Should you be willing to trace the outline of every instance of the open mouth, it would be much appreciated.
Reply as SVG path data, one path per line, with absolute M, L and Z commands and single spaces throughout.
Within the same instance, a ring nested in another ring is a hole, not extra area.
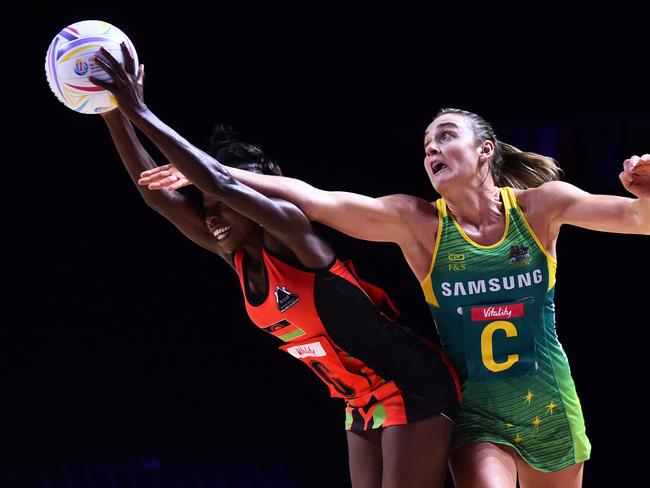
M 447 167 L 444 163 L 440 162 L 435 162 L 437 163 L 432 164 L 431 168 L 434 175 L 447 168 Z
M 229 235 L 231 228 L 230 226 L 223 226 L 221 227 L 215 228 L 212 232 L 215 237 L 216 237 L 218 241 L 222 241 L 223 240 Z

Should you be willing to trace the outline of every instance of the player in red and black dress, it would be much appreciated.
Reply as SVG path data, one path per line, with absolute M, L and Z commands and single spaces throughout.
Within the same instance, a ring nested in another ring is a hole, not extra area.
M 99 50 L 97 62 L 112 76 L 113 83 L 94 81 L 115 95 L 120 109 L 103 114 L 120 155 L 133 180 L 137 180 L 142 171 L 154 168 L 155 164 L 139 142 L 130 122 L 136 125 L 203 194 L 203 205 L 176 191 L 152 191 L 138 187 L 148 204 L 172 222 L 191 240 L 224 258 L 239 275 L 248 313 L 256 325 L 285 342 L 280 348 L 305 363 L 326 383 L 332 396 L 346 400 L 346 423 L 351 476 L 353 487 L 442 487 L 446 470 L 448 447 L 458 403 L 458 394 L 451 372 L 439 353 L 430 349 L 404 329 L 384 316 L 370 298 L 373 288 L 367 292 L 346 266 L 337 259 L 329 245 L 317 235 L 305 215 L 294 205 L 282 200 L 271 199 L 234 180 L 219 162 L 193 146 L 161 121 L 145 106 L 142 96 L 142 68 L 137 68 L 124 48 L 125 66 L 120 65 L 107 51 Z M 265 157 L 259 148 L 249 144 L 226 142 L 216 154 L 219 161 L 258 172 L 279 174 L 279 168 Z

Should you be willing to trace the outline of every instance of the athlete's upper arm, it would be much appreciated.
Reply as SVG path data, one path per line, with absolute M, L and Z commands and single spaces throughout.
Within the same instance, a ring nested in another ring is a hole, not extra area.
M 314 196 L 315 202 L 310 215 L 312 219 L 332 227 L 352 237 L 371 241 L 400 243 L 409 233 L 410 216 L 422 200 L 408 195 L 398 194 L 375 198 L 355 193 L 334 191 L 325 191 L 319 190 Z
M 203 212 L 202 204 L 194 199 L 178 192 L 169 192 L 169 197 L 164 205 L 151 205 L 156 211 L 172 223 L 187 237 L 198 245 L 218 255 L 228 262 L 229 265 L 233 266 L 231 255 L 223 252 L 216 239 L 209 231 L 205 223 Z
M 248 186 L 235 180 L 220 183 L 218 191 L 211 196 L 223 202 L 224 204 L 262 226 L 273 235 L 287 241 L 292 241 L 307 233 L 313 232 L 309 221 L 303 212 L 298 207 L 281 199 L 271 198 Z
M 291 202 L 298 206 L 310 220 L 317 221 L 335 228 L 342 232 L 357 238 L 374 241 L 397 242 L 409 227 L 410 210 L 423 200 L 405 195 L 394 195 L 378 198 L 373 198 L 359 194 L 347 192 L 321 190 L 303 181 L 292 178 L 270 175 L 263 175 L 228 167 L 228 170 L 234 178 L 268 196 L 280 198 Z M 430 205 L 426 201 L 425 206 Z
M 568 224 L 599 231 L 622 233 L 632 233 L 639 232 L 639 219 L 635 207 L 637 199 L 610 195 L 599 195 L 591 194 L 565 182 L 553 181 L 527 191 L 534 200 L 534 205 L 543 207 L 544 212 L 555 226 L 559 227 L 563 224 Z

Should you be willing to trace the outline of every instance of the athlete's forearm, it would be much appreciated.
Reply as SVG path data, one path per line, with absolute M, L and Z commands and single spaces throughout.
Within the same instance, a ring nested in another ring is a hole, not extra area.
M 131 117 L 132 122 L 158 147 L 167 159 L 173 164 L 204 193 L 221 197 L 230 184 L 236 182 L 220 163 L 192 144 L 163 122 L 147 108 L 137 113 Z
M 224 166 L 233 178 L 269 197 L 280 198 L 288 201 L 298 206 L 309 219 L 314 221 L 318 221 L 318 196 L 324 192 L 303 181 L 289 177 L 261 174 L 228 166 Z
M 234 168 L 226 167 L 232 177 L 265 195 L 286 200 L 298 206 L 309 219 L 332 227 L 341 232 L 356 238 L 373 241 L 401 243 L 403 239 L 410 240 L 412 236 L 410 220 L 405 216 L 411 213 L 417 214 L 429 212 L 431 207 L 429 203 L 418 198 L 405 195 L 392 195 L 378 198 L 374 198 L 359 194 L 340 191 L 327 191 L 316 188 L 303 181 L 281 176 L 265 175 Z
M 637 198 L 632 204 L 635 212 L 637 225 L 640 234 L 650 235 L 650 198 Z
M 115 109 L 102 115 L 103 118 L 107 125 L 115 146 L 122 161 L 128 173 L 144 200 L 151 206 L 159 206 L 167 202 L 169 199 L 165 192 L 152 191 L 145 187 L 138 185 L 138 180 L 142 171 L 154 168 L 157 166 L 153 159 L 141 144 L 133 127 L 129 121 L 119 110 Z

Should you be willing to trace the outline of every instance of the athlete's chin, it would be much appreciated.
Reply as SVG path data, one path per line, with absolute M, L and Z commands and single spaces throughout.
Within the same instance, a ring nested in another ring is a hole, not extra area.
M 226 246 L 222 245 L 221 248 L 223 251 L 229 254 L 231 254 L 235 253 L 238 249 L 243 248 L 243 246 L 229 245 Z
M 229 235 L 219 242 L 219 244 L 222 250 L 227 253 L 233 253 L 239 248 L 243 247 L 243 243 L 241 243 L 239 239 L 232 235 Z
M 445 193 L 449 189 L 453 187 L 454 183 L 454 179 L 450 177 L 446 177 L 449 175 L 442 175 L 438 174 L 431 177 L 431 181 L 432 185 L 436 192 L 442 195 L 444 191 Z

